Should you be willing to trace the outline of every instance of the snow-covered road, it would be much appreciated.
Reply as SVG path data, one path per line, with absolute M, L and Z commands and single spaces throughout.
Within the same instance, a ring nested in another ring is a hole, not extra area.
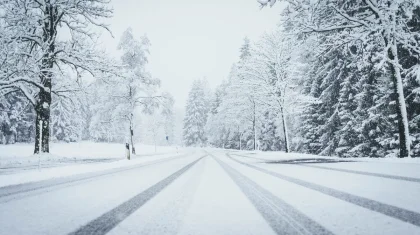
M 270 159 L 262 155 L 218 150 L 198 150 L 184 154 L 180 154 L 123 167 L 4 187 L 0 188 L 0 234 L 209 234 L 420 234 L 420 165 L 377 162 L 339 162 L 314 158 L 303 161 Z

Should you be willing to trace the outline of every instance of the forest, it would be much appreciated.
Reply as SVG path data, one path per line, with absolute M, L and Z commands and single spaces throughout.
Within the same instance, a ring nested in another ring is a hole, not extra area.
M 242 45 L 238 45 L 240 54 L 223 83 L 212 90 L 205 79 L 198 79 L 192 83 L 185 109 L 182 138 L 185 146 L 213 147 L 230 149 L 295 152 L 344 157 L 420 157 L 420 3 L 416 0 L 394 1 L 379 0 L 331 1 L 285 0 L 258 0 L 262 11 L 268 11 L 282 3 L 284 7 L 279 18 L 280 22 L 275 30 L 266 33 L 257 40 L 244 39 Z M 172 140 L 175 136 L 174 107 L 175 98 L 161 88 L 161 81 L 147 70 L 150 42 L 147 36 L 137 37 L 129 26 L 120 37 L 118 46 L 119 58 L 108 55 L 98 42 L 99 35 L 104 32 L 112 34 L 106 22 L 114 16 L 108 0 L 71 1 L 39 0 L 0 0 L 0 144 L 11 144 L 19 142 L 34 143 L 34 153 L 49 152 L 49 142 L 54 141 L 74 142 L 84 140 L 107 142 L 130 143 L 135 154 L 134 143 L 140 139 L 155 139 L 158 132 Z
M 254 43 L 246 37 L 240 49 L 240 58 L 233 64 L 228 78 L 211 93 L 204 80 L 197 80 L 192 86 L 187 103 L 183 134 L 185 144 L 191 146 L 211 146 L 229 149 L 298 152 L 328 156 L 351 157 L 420 157 L 420 3 L 416 1 L 383 1 L 379 0 L 331 1 L 317 1 L 289 0 L 281 15 L 281 22 L 276 30 L 267 33 Z M 276 0 L 267 1 L 260 0 L 261 7 L 276 6 Z
M 420 0 L 0 0 L 0 234 L 24 234 L 113 235 L 128 234 L 191 235 L 304 234 L 325 235 L 420 234 Z
M 155 135 L 158 131 L 163 130 L 167 136 L 173 136 L 173 108 L 174 100 L 170 93 L 160 90 L 160 80 L 152 76 L 147 70 L 150 42 L 147 36 L 136 38 L 132 29 L 128 28 L 121 36 L 118 46 L 121 58 L 112 58 L 98 43 L 99 34 L 103 31 L 112 34 L 104 21 L 112 17 L 113 12 L 107 0 L 72 1 L 0 0 L 0 144 L 12 144 L 18 142 L 35 142 L 34 153 L 42 153 L 49 152 L 49 143 L 53 141 L 74 142 L 84 140 L 90 140 L 104 142 L 126 142 L 133 146 L 131 150 L 135 153 L 134 143 L 141 134 L 134 131 L 140 129 L 139 118 L 143 114 L 153 115 L 147 122 L 147 132 Z

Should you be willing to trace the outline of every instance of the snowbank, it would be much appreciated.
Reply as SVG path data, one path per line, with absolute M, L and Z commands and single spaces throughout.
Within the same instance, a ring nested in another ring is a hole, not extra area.
M 147 163 L 152 161 L 161 160 L 172 157 L 177 156 L 182 154 L 180 153 L 167 153 L 167 154 L 144 156 L 140 157 L 130 160 L 123 159 L 112 162 L 92 164 L 88 164 L 66 165 L 58 167 L 54 167 L 44 166 L 42 164 L 40 169 L 36 168 L 18 172 L 14 174 L 0 174 L 0 187 L 2 187 L 10 185 L 14 185 L 44 180 L 81 174 L 107 170 L 138 165 Z
M 50 148 L 50 154 L 33 155 L 33 144 L 24 144 L 0 145 L 0 167 L 15 165 L 29 164 L 34 162 L 38 163 L 38 157 L 41 157 L 41 162 L 68 162 L 72 161 L 77 162 L 83 161 L 88 162 L 96 162 L 117 160 L 125 158 L 125 147 L 123 144 L 111 143 L 79 142 L 77 143 L 51 143 Z M 161 154 L 165 153 L 176 152 L 176 147 L 172 146 L 157 146 L 156 153 L 154 146 L 137 144 L 136 149 L 137 155 L 141 156 L 153 154 Z
M 125 159 L 125 146 L 122 144 L 108 143 L 81 142 L 79 143 L 52 143 L 50 147 L 50 154 L 43 154 L 33 155 L 33 144 L 0 145 L 0 175 L 7 175 L 19 173 L 25 171 L 35 170 L 72 165 L 79 165 L 117 162 Z M 136 152 L 139 153 L 131 158 L 134 159 L 141 157 L 153 155 L 160 155 L 168 153 L 177 153 L 177 147 L 173 146 L 157 146 L 156 151 L 154 146 L 151 146 L 138 144 L 136 147 Z
M 382 162 L 397 163 L 401 163 L 420 164 L 420 158 L 368 158 L 364 157 L 358 158 L 341 158 L 335 157 L 314 155 L 310 154 L 298 153 L 287 153 L 279 151 L 270 152 L 254 151 L 248 151 L 230 150 L 229 152 L 232 154 L 236 154 L 241 155 L 248 156 L 250 160 L 254 157 L 254 160 L 283 161 L 291 160 L 314 159 L 329 159 L 333 160 L 367 162 Z
M 80 158 L 120 158 L 124 156 L 125 152 L 125 145 L 118 143 L 100 143 L 84 141 L 83 142 L 71 143 L 50 143 L 50 152 L 51 154 L 63 157 Z M 17 144 L 7 145 L 0 145 L 0 161 L 6 158 L 21 157 L 27 157 L 32 155 L 34 147 L 33 143 L 28 144 L 18 143 Z M 135 146 L 137 152 L 141 155 L 146 154 L 155 153 L 154 146 L 138 144 Z M 157 146 L 157 153 L 170 152 L 175 150 L 175 147 L 171 146 Z
M 142 145 L 136 145 L 136 151 L 138 155 L 133 156 L 131 161 L 126 160 L 124 145 L 120 144 L 108 143 L 81 142 L 79 143 L 52 143 L 50 154 L 31 155 L 33 148 L 33 144 L 0 145 L 0 187 L 4 186 L 31 182 L 48 179 L 111 169 L 140 164 L 177 155 L 184 152 L 174 146 L 157 146 L 156 151 L 154 146 Z

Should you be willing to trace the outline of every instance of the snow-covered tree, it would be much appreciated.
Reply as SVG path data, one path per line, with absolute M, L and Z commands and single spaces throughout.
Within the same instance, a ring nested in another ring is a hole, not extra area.
M 356 51 L 362 51 L 369 56 L 372 51 L 374 55 L 373 61 L 375 69 L 388 72 L 393 85 L 392 89 L 395 94 L 396 112 L 398 124 L 398 132 L 400 149 L 399 156 L 404 157 L 410 156 L 410 149 L 409 118 L 407 112 L 407 103 L 404 91 L 404 81 L 407 73 L 420 74 L 419 66 L 414 65 L 407 67 L 402 66 L 404 62 L 403 52 L 414 57 L 420 55 L 420 45 L 419 40 L 420 32 L 413 22 L 418 22 L 418 13 L 420 6 L 420 2 L 416 0 L 399 1 L 381 0 L 372 1 L 368 0 L 345 1 L 341 0 L 327 1 L 305 1 L 285 0 L 288 4 L 283 14 L 286 21 L 293 26 L 295 33 L 306 34 L 322 34 L 324 38 L 324 45 L 329 45 L 326 50 L 336 50 L 346 45 Z M 273 5 L 276 1 L 260 1 L 263 7 L 269 3 Z
M 276 123 L 277 119 L 275 115 L 275 114 L 272 113 L 274 112 L 266 111 L 262 120 L 262 124 L 260 134 L 259 133 L 260 150 L 265 151 L 277 151 L 281 150 L 281 142 L 278 133 L 278 127 Z
M 32 118 L 33 120 L 34 115 L 33 111 L 29 102 L 17 92 L 12 92 L 4 96 L 0 96 L 0 144 L 12 144 L 16 142 L 29 142 L 33 140 L 34 128 Z
M 165 134 L 165 138 L 167 138 L 168 144 L 170 143 L 174 143 L 174 131 L 175 127 L 174 106 L 175 101 L 173 97 L 170 93 L 165 93 L 162 95 L 164 98 L 161 108 L 161 115 L 163 119 L 163 126 Z
M 35 126 L 36 126 L 35 147 L 34 153 L 49 152 L 50 122 L 52 95 L 69 92 L 68 88 L 61 89 L 56 86 L 55 79 L 64 71 L 79 72 L 83 70 L 88 71 L 93 74 L 98 71 L 106 71 L 111 66 L 106 66 L 101 54 L 95 49 L 94 44 L 95 35 L 92 31 L 92 27 L 108 28 L 100 20 L 111 17 L 112 11 L 108 6 L 108 1 L 99 0 L 63 1 L 46 0 L 42 1 L 30 0 L 26 1 L 14 0 L 1 0 L 0 23 L 1 31 L 0 35 L 1 61 L 6 61 L 1 65 L 0 80 L 0 89 L 3 94 L 12 91 L 16 91 L 25 96 L 34 107 L 36 115 Z
M 184 119 L 183 136 L 185 146 L 205 146 L 207 142 L 207 139 L 205 131 L 205 127 L 207 120 L 208 113 L 210 105 L 209 104 L 208 95 L 206 91 L 205 82 L 200 79 L 196 79 L 193 83 L 190 91 L 188 95 L 188 98 L 186 106 L 186 111 Z
M 123 51 L 123 54 L 121 60 L 125 68 L 123 76 L 123 81 L 118 81 L 119 84 L 123 85 L 121 94 L 111 95 L 119 100 L 121 105 L 126 105 L 124 115 L 123 113 L 124 118 L 128 120 L 129 124 L 129 133 L 132 149 L 132 153 L 135 154 L 135 150 L 133 138 L 134 134 L 134 114 L 135 108 L 141 106 L 146 113 L 152 113 L 158 105 L 155 95 L 157 91 L 156 89 L 160 86 L 160 80 L 152 77 L 145 69 L 145 64 L 148 62 L 147 57 L 149 50 L 150 43 L 147 37 L 143 37 L 140 42 L 135 39 L 131 28 L 129 28 L 122 35 L 118 48 Z
M 209 142 L 212 146 L 217 147 L 224 148 L 227 144 L 228 128 L 222 124 L 221 116 L 219 112 L 220 107 L 224 100 L 226 95 L 228 83 L 224 80 L 221 85 L 216 88 L 213 97 L 210 102 L 210 110 L 205 129 Z
M 249 82 L 239 73 L 242 67 L 233 65 L 227 83 L 222 86 L 220 92 L 214 96 L 218 99 L 215 103 L 210 116 L 210 122 L 207 123 L 208 135 L 212 137 L 212 142 L 215 143 L 218 137 L 222 139 L 220 145 L 227 148 L 244 149 L 257 149 L 258 141 L 258 133 L 260 126 L 260 121 L 263 111 L 261 107 L 263 103 L 261 102 L 262 98 L 257 96 L 260 94 L 255 92 L 258 90 L 255 84 Z
M 62 97 L 56 97 L 53 101 L 51 108 L 51 137 L 56 140 L 68 142 L 74 142 L 80 140 L 82 136 L 83 129 L 85 125 L 82 113 L 81 102 L 77 99 L 69 99 Z
M 255 45 L 251 51 L 249 58 L 245 60 L 241 69 L 241 75 L 243 82 L 252 84 L 252 88 L 247 91 L 254 93 L 259 102 L 265 106 L 268 106 L 275 115 L 280 117 L 283 132 L 284 144 L 284 148 L 286 152 L 290 152 L 289 127 L 288 115 L 293 115 L 305 103 L 310 99 L 301 93 L 298 84 L 301 76 L 300 65 L 297 60 L 295 53 L 297 47 L 292 45 L 292 38 L 282 36 L 280 32 L 273 33 L 264 35 L 260 41 Z
M 122 51 L 120 73 L 116 76 L 109 77 L 103 81 L 98 81 L 98 85 L 100 90 L 98 103 L 93 121 L 91 125 L 92 131 L 96 132 L 96 138 L 104 139 L 104 135 L 108 135 L 109 131 L 104 131 L 112 127 L 114 130 L 113 140 L 123 141 L 124 139 L 128 139 L 132 146 L 131 151 L 135 155 L 134 136 L 136 114 L 136 110 L 140 109 L 144 113 L 151 114 L 157 108 L 164 97 L 158 94 L 158 89 L 160 86 L 160 80 L 151 76 L 145 67 L 148 61 L 150 42 L 146 36 L 142 37 L 141 40 L 137 40 L 134 36 L 131 28 L 128 28 L 121 37 L 118 49 Z

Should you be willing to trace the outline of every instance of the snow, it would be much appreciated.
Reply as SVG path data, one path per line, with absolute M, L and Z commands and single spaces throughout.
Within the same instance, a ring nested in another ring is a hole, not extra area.
M 411 164 L 420 164 L 420 158 L 397 158 L 393 157 L 385 158 L 366 158 L 362 157 L 358 158 L 342 158 L 331 156 L 323 156 L 293 152 L 287 153 L 280 151 L 263 152 L 259 151 L 247 151 L 227 150 L 233 154 L 237 154 L 244 155 L 250 157 L 255 157 L 254 161 L 264 161 L 266 160 L 271 161 L 275 161 L 280 160 L 278 161 L 289 160 L 297 160 L 317 158 L 318 159 L 326 159 L 340 161 L 348 161 L 363 162 L 386 163 Z
M 235 184 L 218 164 L 211 157 L 207 157 L 206 162 L 206 167 L 203 171 L 202 179 L 196 193 L 190 209 L 184 221 L 184 227 L 181 229 L 180 234 L 266 234 L 274 234 L 274 233 L 258 212 Z
M 123 144 L 84 142 L 78 143 L 55 143 L 51 144 L 51 154 L 28 155 L 33 151 L 33 144 L 0 145 L 0 187 L 37 181 L 60 177 L 118 168 L 143 163 L 154 160 L 165 158 L 181 154 L 181 151 L 177 154 L 177 147 L 171 146 L 157 146 L 157 153 L 154 146 L 142 145 L 136 145 L 136 152 L 140 154 L 131 157 L 131 161 L 126 160 L 125 155 L 125 147 Z
M 418 234 L 420 230 L 413 222 L 404 222 L 396 215 L 387 215 L 379 210 L 375 211 L 364 204 L 358 205 L 353 201 L 322 191 L 322 187 L 341 192 L 350 197 L 358 196 L 376 202 L 380 202 L 385 208 L 393 206 L 420 214 L 418 199 L 420 195 L 420 183 L 309 167 L 296 164 L 275 164 L 263 163 L 262 160 L 292 160 L 313 159 L 312 155 L 253 152 L 193 148 L 181 150 L 183 157 L 148 165 L 144 167 L 132 168 L 82 181 L 76 181 L 60 185 L 51 185 L 46 188 L 25 193 L 7 200 L 0 196 L 0 234 L 66 234 L 82 228 L 91 221 L 99 219 L 99 223 L 109 224 L 105 215 L 165 180 L 191 163 L 205 156 L 177 177 L 160 191 L 150 193 L 150 199 L 133 211 L 117 211 L 124 219 L 111 230 L 108 234 L 276 234 L 283 225 L 276 222 L 292 223 L 292 230 L 299 226 L 307 232 L 313 226 L 308 224 L 308 217 L 315 224 L 334 234 Z M 132 161 L 120 160 L 98 164 L 80 164 L 23 172 L 0 176 L 3 184 L 7 181 L 19 181 L 14 178 L 19 175 L 23 178 L 42 179 L 39 175 L 48 173 L 50 177 L 61 176 L 66 173 L 70 177 L 84 171 L 101 171 L 114 168 L 140 165 L 154 160 L 172 158 L 176 153 L 135 157 Z M 370 161 L 306 164 L 316 166 L 371 172 L 420 178 L 420 174 L 414 170 L 419 166 L 415 163 Z M 227 157 L 226 153 L 232 154 L 232 158 L 260 168 L 306 182 L 301 184 L 263 172 L 239 163 Z M 245 155 L 250 157 L 237 156 L 232 153 Z M 310 185 L 319 185 L 318 189 Z M 91 142 L 84 144 L 94 146 Z M 97 157 L 105 156 L 98 153 Z M 112 145 L 106 148 L 112 149 Z
M 289 176 L 313 183 L 317 184 L 321 181 L 323 186 L 340 190 L 341 191 L 353 194 L 385 203 L 409 210 L 420 212 L 420 203 L 417 203 L 420 196 L 420 184 L 415 182 L 407 182 L 399 180 L 387 179 L 386 182 L 386 187 L 383 186 L 384 179 L 379 177 L 367 177 L 364 175 L 360 175 L 343 172 L 331 171 L 321 169 L 299 166 L 299 164 L 259 164 L 258 166 Z M 401 193 L 408 188 L 413 191 L 407 195 Z M 375 168 L 380 168 L 381 166 L 377 164 L 370 164 L 370 167 Z M 329 163 L 332 164 L 340 164 L 338 163 Z M 388 190 L 392 188 L 392 192 Z
M 390 62 L 392 67 L 393 67 L 395 79 L 396 87 L 396 92 L 398 95 L 398 106 L 397 108 L 400 113 L 401 117 L 402 116 L 400 121 L 402 121 L 403 129 L 403 133 L 405 140 L 404 145 L 400 147 L 405 149 L 409 158 L 410 154 L 410 147 L 411 141 L 409 131 L 409 126 L 407 112 L 406 103 L 404 93 L 403 83 L 400 69 L 400 65 L 398 61 L 398 53 L 397 46 L 394 39 L 394 41 L 392 41 L 392 45 L 390 46 L 392 54 L 393 54 L 394 60 Z M 398 6 L 397 3 L 394 7 Z M 402 138 L 402 136 L 399 137 Z
M 377 234 L 379 229 L 381 234 L 411 234 L 419 229 L 416 226 L 394 219 L 351 204 L 324 194 L 274 177 L 254 170 L 239 164 L 219 154 L 221 159 L 234 167 L 245 175 L 251 178 L 257 183 L 285 201 L 317 222 L 321 224 L 334 233 L 339 234 Z M 410 185 L 405 184 L 397 186 L 399 182 L 392 182 L 381 180 L 373 180 L 369 177 L 364 176 L 363 180 L 370 180 L 363 185 L 355 176 L 355 182 L 352 183 L 351 177 L 346 178 L 343 174 L 325 171 L 323 172 L 323 177 L 316 175 L 302 167 L 301 168 L 294 167 L 290 163 L 281 168 L 268 168 L 271 170 L 295 177 L 299 176 L 309 181 L 338 188 L 349 188 L 353 193 L 360 194 L 370 193 L 376 197 L 387 197 L 391 198 L 396 195 L 390 195 L 384 192 L 394 192 L 402 194 L 400 199 L 405 208 L 410 208 L 413 204 L 418 204 L 407 192 L 418 194 L 419 190 L 417 185 L 413 183 Z M 384 195 L 379 194 L 379 189 L 383 190 Z M 266 164 L 258 164 L 259 167 L 263 166 L 267 168 Z M 351 188 L 359 183 L 359 187 Z M 412 199 L 404 201 L 408 197 Z
M 180 158 L 175 161 L 169 161 L 164 163 L 122 172 L 71 185 L 63 188 L 62 187 L 49 189 L 49 192 L 43 192 L 23 198 L 5 203 L 0 203 L 0 234 L 66 234 L 71 232 L 80 226 L 119 205 L 128 199 L 141 192 L 153 185 L 182 167 L 196 158 L 194 155 L 186 158 Z
M 123 234 L 208 234 L 275 234 L 235 184 L 218 164 L 211 157 L 207 157 L 183 175 L 154 198 L 112 230 L 109 235 Z
M 53 155 L 57 155 L 62 157 L 75 158 L 119 158 L 124 157 L 125 144 L 115 143 L 101 143 L 86 141 L 71 143 L 50 143 L 50 153 Z M 10 145 L 0 145 L 0 161 L 10 158 L 20 158 L 29 157 L 33 152 L 34 144 L 17 143 Z M 136 151 L 141 155 L 155 153 L 154 146 L 138 144 L 136 144 Z M 175 146 L 157 146 L 157 153 L 170 152 L 175 150 Z
M 188 95 L 182 132 L 174 133 L 174 99 L 160 88 L 161 81 L 147 71 L 150 45 L 146 35 L 137 41 L 130 27 L 125 31 L 118 46 L 121 56 L 118 61 L 102 51 L 95 39 L 98 32 L 90 30 L 91 26 L 108 29 L 102 22 L 113 16 L 108 1 L 59 1 L 30 4 L 37 1 L 1 1 L 0 46 L 1 73 L 0 78 L 0 144 L 33 141 L 35 127 L 39 153 L 46 150 L 48 140 L 73 141 L 84 139 L 122 142 L 126 137 L 126 144 L 83 142 L 77 143 L 51 143 L 51 153 L 33 154 L 33 144 L 0 145 L 0 234 L 158 234 L 420 234 L 420 158 L 395 158 L 415 156 L 420 154 L 419 97 L 420 67 L 414 63 L 420 54 L 419 31 L 415 26 L 420 0 L 376 1 L 353 1 L 350 8 L 339 1 L 303 1 L 285 0 L 287 7 L 280 6 L 282 22 L 288 21 L 288 28 L 277 27 L 252 42 L 245 38 L 238 61 L 234 64 L 227 79 L 213 93 L 206 79 L 196 79 Z M 173 146 L 155 146 L 179 142 L 181 134 L 187 146 L 214 146 L 226 148 L 273 150 L 294 148 L 307 152 L 344 157 L 366 156 L 383 158 L 343 158 L 294 153 L 188 148 L 179 149 Z M 34 106 L 49 110 L 50 119 L 35 121 Z M 263 8 L 281 2 L 276 0 L 254 0 Z M 128 158 L 134 139 L 143 143 L 135 146 L 138 154 Z M 64 22 L 68 28 L 69 38 L 59 29 Z M 43 91 L 53 95 L 47 103 L 41 96 Z M 57 22 L 48 24 L 48 18 Z M 61 16 L 55 17 L 58 8 Z

